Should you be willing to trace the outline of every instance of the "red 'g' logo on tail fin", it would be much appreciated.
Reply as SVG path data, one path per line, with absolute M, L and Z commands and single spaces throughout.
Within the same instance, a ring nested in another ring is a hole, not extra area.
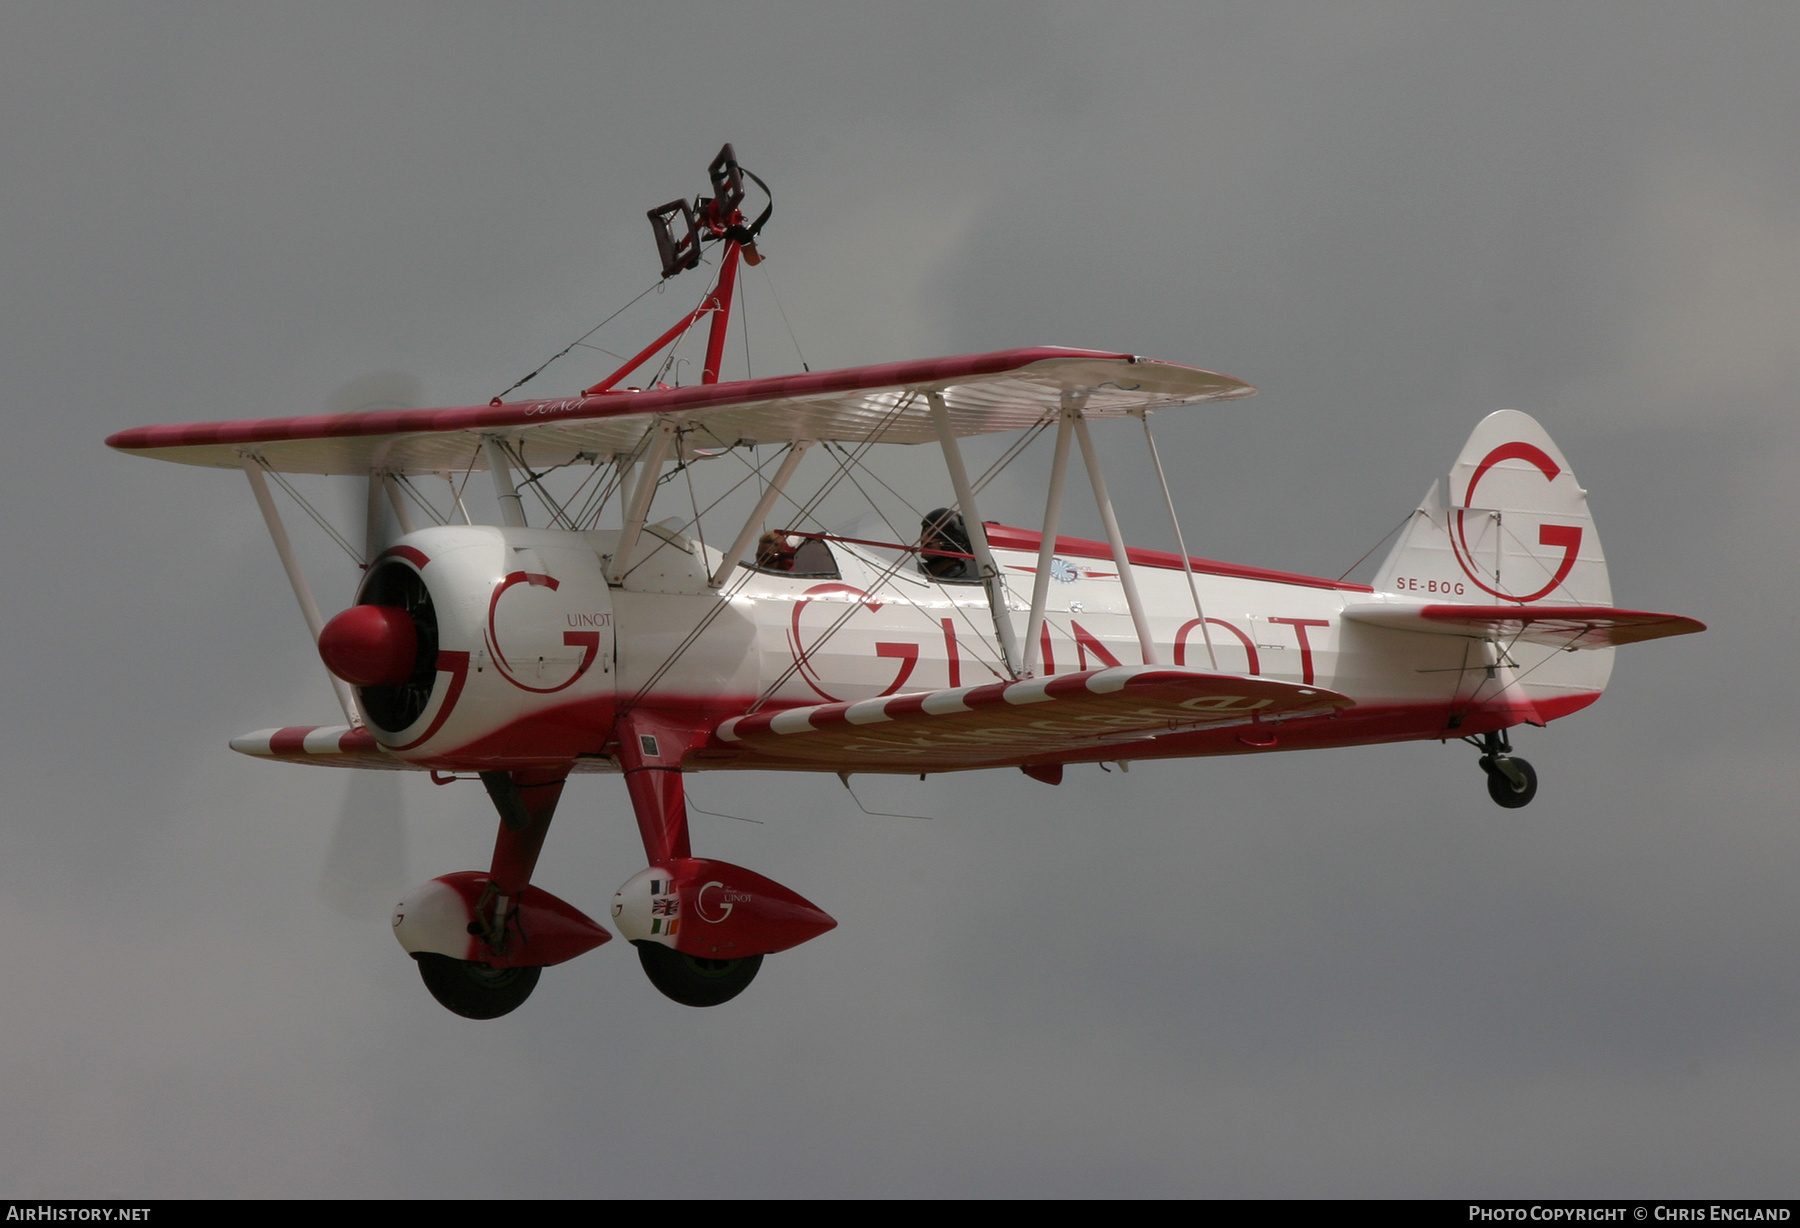
M 1474 562 L 1474 553 L 1467 541 L 1465 519 L 1466 509 L 1475 506 L 1475 490 L 1489 469 L 1502 461 L 1514 459 L 1524 460 L 1539 470 L 1547 481 L 1553 481 L 1561 472 L 1555 462 L 1541 449 L 1529 443 L 1514 441 L 1495 447 L 1480 463 L 1471 477 L 1463 502 L 1465 507 L 1456 511 L 1456 523 L 1451 536 L 1453 550 L 1464 572 L 1483 591 L 1506 600 L 1525 603 L 1542 598 L 1564 582 L 1577 559 L 1583 532 L 1581 526 L 1545 524 L 1539 527 L 1538 544 L 1563 548 L 1564 554 L 1549 582 L 1535 592 L 1524 594 L 1508 592 L 1488 584 Z

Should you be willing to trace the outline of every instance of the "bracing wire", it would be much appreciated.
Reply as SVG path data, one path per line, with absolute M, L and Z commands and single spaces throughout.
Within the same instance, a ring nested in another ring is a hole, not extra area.
M 573 460 L 560 463 L 540 473 L 533 471 L 523 459 L 523 442 L 516 445 L 509 441 L 502 441 L 502 447 L 508 457 L 515 461 L 526 476 L 524 484 L 531 486 L 549 513 L 553 521 L 559 521 L 569 529 L 574 531 L 575 525 L 567 515 L 563 505 L 554 498 L 543 485 L 541 479 L 549 474 L 574 463 Z
M 1025 432 L 986 470 L 971 484 L 974 493 L 979 494 L 1028 448 L 1033 444 L 1051 424 L 1053 420 L 1047 420 L 1039 423 Z
M 1337 578 L 1340 582 L 1353 572 L 1377 550 L 1390 539 L 1412 519 L 1416 512 L 1410 510 L 1397 524 L 1379 539 L 1360 557 Z
M 282 487 L 331 540 L 337 544 L 359 567 L 366 566 L 366 561 L 363 552 L 354 548 L 298 491 L 282 474 L 268 465 L 266 461 L 257 458 L 259 466 Z
M 699 506 L 692 475 L 692 463 L 688 462 L 680 466 L 686 477 L 686 483 L 690 499 L 690 507 L 693 512 L 693 518 L 689 523 L 694 529 L 699 545 L 700 555 L 703 565 L 706 557 L 706 545 L 704 537 L 703 515 Z
M 738 301 L 738 313 L 739 329 L 744 345 L 746 380 L 754 378 L 752 369 L 750 340 L 748 332 L 747 285 L 748 278 L 738 278 L 736 286 Z
M 507 394 L 517 389 L 532 380 L 550 365 L 567 354 L 602 328 L 652 292 L 662 287 L 664 281 L 659 279 L 627 303 L 575 340 L 553 355 L 537 368 L 494 397 L 493 401 L 497 403 Z
M 691 790 L 683 790 L 687 808 L 695 812 L 713 817 L 720 817 L 764 826 L 764 821 L 748 818 L 743 816 L 710 810 L 700 806 L 694 801 Z
M 805 359 L 796 335 L 786 314 L 765 261 L 760 267 L 785 328 L 795 349 L 804 371 L 810 373 L 810 368 Z
M 845 475 L 879 517 L 897 542 L 909 538 L 910 534 L 901 531 L 855 478 L 854 469 L 859 468 L 902 503 L 916 516 L 923 520 L 923 514 L 908 500 L 885 481 L 869 466 L 853 459 L 842 445 L 827 441 L 827 448 L 834 448 L 843 458 Z M 951 607 L 953 614 L 967 625 L 976 642 L 985 645 L 985 636 L 964 607 L 953 602 Z M 971 650 L 971 656 L 997 678 L 1002 678 L 993 661 L 977 650 Z M 933 623 L 933 629 L 938 630 L 935 617 L 923 608 L 916 605 L 912 607 Z
M 620 717 L 629 712 L 662 678 L 730 605 L 730 601 L 750 578 L 753 573 L 745 571 L 737 575 L 721 591 L 717 602 L 665 659 L 618 713 Z M 739 481 L 739 485 L 761 470 L 759 469 Z M 776 458 L 771 457 L 769 462 L 764 462 L 764 467 Z
M 806 654 L 797 652 L 794 660 L 773 683 L 764 689 L 747 711 L 753 714 L 799 671 Z M 845 609 L 824 631 L 813 644 L 813 652 L 821 647 L 846 625 L 862 602 L 849 602 Z M 878 588 L 888 583 L 899 571 L 910 556 L 903 553 L 877 575 L 874 586 Z
M 435 507 L 415 486 L 405 473 L 393 473 L 388 475 L 393 479 L 401 491 L 414 505 L 418 507 L 437 525 L 449 524 L 448 514 L 440 514 Z
M 636 706 L 724 611 L 730 605 L 730 599 L 753 574 L 746 570 L 720 593 L 719 599 L 709 611 L 670 653 L 646 681 L 618 711 L 616 719 L 620 719 Z M 901 401 L 862 444 L 862 450 L 872 447 L 900 417 L 909 401 Z M 749 710 L 753 712 L 791 678 L 800 665 L 798 661 L 766 689 Z M 826 631 L 816 644 L 822 644 L 844 625 L 856 607 L 851 605 Z M 877 584 L 885 584 L 898 570 L 907 556 L 903 556 L 878 577 Z M 839 475 L 809 505 L 816 506 L 817 500 L 841 481 L 843 471 L 840 466 Z M 811 518 L 810 510 L 803 507 L 798 517 Z

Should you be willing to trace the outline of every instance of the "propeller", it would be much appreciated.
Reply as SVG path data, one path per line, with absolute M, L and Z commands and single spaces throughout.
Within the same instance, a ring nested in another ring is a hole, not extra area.
M 320 897 L 339 914 L 362 921 L 387 916 L 410 885 L 406 870 L 404 803 L 401 772 L 349 770 L 320 881 Z M 338 388 L 328 399 L 328 412 L 339 414 L 415 407 L 419 399 L 419 380 L 403 373 L 386 372 L 364 375 Z M 350 539 L 367 543 L 372 558 L 400 535 L 400 528 L 379 484 L 358 483 L 344 520 L 362 530 Z

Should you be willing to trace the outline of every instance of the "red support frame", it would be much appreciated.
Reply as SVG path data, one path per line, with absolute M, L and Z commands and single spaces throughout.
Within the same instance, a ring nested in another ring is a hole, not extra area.
M 709 302 L 715 314 L 711 323 L 705 362 L 702 373 L 702 384 L 719 383 L 719 375 L 735 286 L 735 279 L 741 246 L 735 241 L 728 241 L 719 277 Z M 741 217 L 734 212 L 732 216 L 732 224 L 741 223 Z
M 699 306 L 604 380 L 584 390 L 583 396 L 595 395 L 608 391 L 683 334 L 703 315 L 712 313 L 705 363 L 702 373 L 702 384 L 717 383 L 729 321 L 740 249 L 738 242 L 730 241 L 727 246 L 719 277 L 712 290 Z

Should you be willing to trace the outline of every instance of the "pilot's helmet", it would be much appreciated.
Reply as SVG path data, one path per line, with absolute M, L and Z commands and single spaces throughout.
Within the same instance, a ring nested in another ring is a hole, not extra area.
M 970 541 L 964 521 L 960 513 L 948 508 L 938 508 L 927 514 L 922 521 L 921 530 L 922 539 L 929 545 L 936 539 L 944 547 L 968 554 L 971 549 Z

